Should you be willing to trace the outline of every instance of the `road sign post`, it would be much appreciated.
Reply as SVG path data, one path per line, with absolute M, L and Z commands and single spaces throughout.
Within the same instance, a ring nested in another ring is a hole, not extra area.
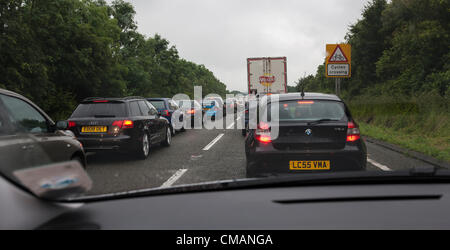
M 335 87 L 336 95 L 340 96 L 340 88 L 341 78 L 351 78 L 351 44 L 326 44 L 326 76 L 328 78 L 335 78 Z

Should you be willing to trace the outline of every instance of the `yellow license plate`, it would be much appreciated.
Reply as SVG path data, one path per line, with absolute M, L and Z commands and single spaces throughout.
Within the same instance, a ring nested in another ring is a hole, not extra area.
M 105 126 L 83 126 L 81 132 L 84 133 L 103 133 L 107 132 L 107 127 Z
M 290 170 L 330 170 L 330 161 L 290 161 L 290 166 L 289 164 Z

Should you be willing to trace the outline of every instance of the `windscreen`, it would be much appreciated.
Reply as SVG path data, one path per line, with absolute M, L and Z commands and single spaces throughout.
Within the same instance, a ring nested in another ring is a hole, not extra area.
M 50 163 L 40 161 L 42 148 L 53 161 L 69 161 L 78 157 L 87 164 L 85 170 L 92 178 L 93 185 L 87 196 L 131 194 L 145 190 L 169 192 L 176 186 L 203 187 L 206 183 L 229 182 L 238 183 L 269 178 L 350 172 L 354 176 L 365 174 L 438 166 L 445 169 L 450 161 L 450 91 L 449 0 L 345 0 L 302 1 L 158 0 L 147 1 L 129 0 L 1 0 L 0 5 L 0 173 L 9 165 L 31 167 Z

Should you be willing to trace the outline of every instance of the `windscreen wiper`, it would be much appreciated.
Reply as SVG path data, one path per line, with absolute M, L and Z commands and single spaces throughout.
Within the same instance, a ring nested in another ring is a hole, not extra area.
M 318 124 L 323 122 L 332 121 L 341 121 L 339 120 L 334 119 L 330 119 L 326 118 L 328 119 L 321 119 L 314 121 L 306 123 L 309 125 L 313 125 Z

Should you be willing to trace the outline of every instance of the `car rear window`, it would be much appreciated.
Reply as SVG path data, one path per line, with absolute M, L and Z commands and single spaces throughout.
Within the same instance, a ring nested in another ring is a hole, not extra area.
M 149 101 L 155 108 L 160 109 L 166 109 L 165 102 L 163 101 Z
M 277 120 L 272 118 L 271 111 L 271 105 L 278 105 L 279 117 L 278 121 L 311 121 L 324 119 L 337 120 L 341 120 L 346 118 L 345 107 L 343 103 L 334 101 L 312 100 L 293 100 L 291 101 L 285 101 L 277 103 L 268 104 L 267 108 L 268 112 L 268 118 L 271 120 Z
M 80 104 L 76 109 L 72 115 L 71 118 L 94 117 L 127 117 L 126 107 L 125 103 L 119 102 L 110 102 L 108 103 L 94 103 Z

